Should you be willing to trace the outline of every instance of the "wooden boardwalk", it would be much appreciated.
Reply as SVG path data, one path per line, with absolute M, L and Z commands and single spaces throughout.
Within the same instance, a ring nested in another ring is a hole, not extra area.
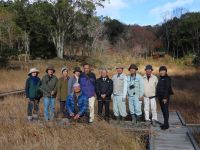
M 152 131 L 152 133 L 150 143 L 150 150 L 195 150 L 194 146 L 191 140 L 188 135 L 188 128 L 185 126 L 184 125 L 179 116 L 176 112 L 170 112 L 170 119 L 169 117 L 170 128 L 167 130 L 161 130 L 159 126 L 157 127 L 151 127 Z M 162 123 L 163 122 L 163 118 L 161 113 L 158 113 L 158 121 Z

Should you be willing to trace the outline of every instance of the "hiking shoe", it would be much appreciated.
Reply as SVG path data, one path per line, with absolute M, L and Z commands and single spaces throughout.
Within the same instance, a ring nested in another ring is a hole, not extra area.
M 151 124 L 152 124 L 153 127 L 157 127 L 157 121 L 156 120 L 152 120 Z
M 32 119 L 32 116 L 29 116 L 27 117 L 28 121 L 32 121 L 33 117 Z
M 166 125 L 164 124 L 159 127 L 163 130 L 169 129 L 169 125 Z
M 62 113 L 61 112 L 58 116 L 59 119 L 63 119 L 64 118 L 64 114 Z
M 151 123 L 151 121 L 150 120 L 146 120 L 145 123 L 146 125 L 150 125 Z
M 136 116 L 137 115 L 132 115 L 132 123 L 131 121 L 132 125 L 135 125 L 137 123 Z
M 120 117 L 118 116 L 116 117 L 117 123 L 118 124 L 120 124 Z

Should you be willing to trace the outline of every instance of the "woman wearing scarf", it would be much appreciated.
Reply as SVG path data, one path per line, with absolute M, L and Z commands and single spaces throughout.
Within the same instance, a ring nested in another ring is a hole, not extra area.
M 41 81 L 39 77 L 38 78 L 39 70 L 36 68 L 31 68 L 28 74 L 29 77 L 27 78 L 26 83 L 25 90 L 26 94 L 26 98 L 28 101 L 28 106 L 27 110 L 28 120 L 31 121 L 33 119 L 38 119 L 39 105 L 39 101 L 41 97 L 41 94 L 39 89 L 41 84 Z

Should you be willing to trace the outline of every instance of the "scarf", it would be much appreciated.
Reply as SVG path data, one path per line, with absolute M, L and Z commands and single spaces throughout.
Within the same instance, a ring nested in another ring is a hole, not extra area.
M 40 79 L 36 76 L 32 77 L 34 76 L 30 76 L 30 78 L 34 85 L 35 86 L 38 84 L 39 80 Z

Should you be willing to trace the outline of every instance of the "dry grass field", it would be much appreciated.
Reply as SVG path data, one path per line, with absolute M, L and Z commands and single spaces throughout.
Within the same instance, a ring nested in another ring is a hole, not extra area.
M 10 97 L 1 102 L 0 109 L 0 146 L 4 149 L 82 149 L 80 150 L 89 149 L 144 149 L 145 145 L 142 140 L 140 140 L 139 136 L 128 135 L 119 129 L 101 121 L 91 126 L 81 124 L 77 124 L 66 128 L 57 126 L 55 123 L 43 124 L 44 123 L 35 124 L 27 123 L 25 119 L 26 115 L 26 102 L 24 99 L 16 97 Z M 190 67 L 176 62 L 170 58 L 163 58 L 159 60 L 147 59 L 149 60 L 139 59 L 134 59 L 127 55 L 121 55 L 117 56 L 111 54 L 105 57 L 101 56 L 95 57 L 101 62 L 99 63 L 91 60 L 90 63 L 94 65 L 94 71 L 98 77 L 99 75 L 98 68 L 106 66 L 109 70 L 109 76 L 111 77 L 115 72 L 115 67 L 118 63 L 124 65 L 125 69 L 125 73 L 129 73 L 127 69 L 131 63 L 136 63 L 139 67 L 139 73 L 144 74 L 144 66 L 151 63 L 154 67 L 154 73 L 158 75 L 158 69 L 160 65 L 166 65 L 169 69 L 168 73 L 172 78 L 174 93 L 175 93 L 171 100 L 171 110 L 179 110 L 183 116 L 187 123 L 200 123 L 200 90 L 199 92 L 200 78 L 199 74 L 200 72 L 199 68 Z M 24 88 L 25 80 L 27 77 L 27 73 L 30 67 L 34 66 L 39 68 L 41 72 L 38 76 L 42 77 L 45 72 L 45 68 L 48 63 L 54 64 L 56 71 L 56 75 L 60 77 L 60 69 L 63 65 L 67 65 L 70 69 L 70 75 L 72 75 L 72 70 L 74 66 L 80 66 L 80 64 L 76 62 L 70 62 L 58 60 L 51 60 L 49 61 L 33 61 L 31 65 L 27 66 L 27 68 L 23 70 L 8 70 L 2 69 L 0 75 L 0 92 L 15 90 Z M 41 113 L 42 115 L 42 108 Z
M 26 101 L 19 97 L 8 97 L 7 99 L 1 102 L 0 109 L 0 143 L 1 149 L 16 149 L 20 150 L 25 149 L 46 149 L 51 150 L 62 149 L 73 150 L 71 149 L 82 150 L 95 150 L 93 149 L 102 150 L 110 149 L 113 150 L 129 150 L 133 149 L 136 150 L 140 150 L 145 149 L 145 144 L 141 141 L 137 135 L 130 135 L 122 131 L 121 129 L 115 128 L 108 124 L 103 121 L 100 121 L 92 125 L 76 124 L 69 126 L 59 126 L 57 122 L 52 122 L 46 123 L 42 122 L 36 123 L 30 123 L 26 121 Z M 41 106 L 41 113 L 43 108 Z

